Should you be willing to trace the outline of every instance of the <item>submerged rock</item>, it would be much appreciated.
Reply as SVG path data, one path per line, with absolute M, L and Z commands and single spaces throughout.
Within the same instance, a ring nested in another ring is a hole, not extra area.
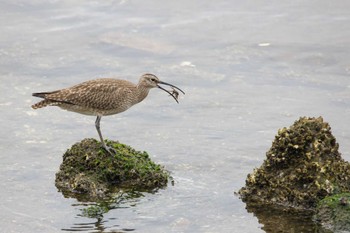
M 256 168 L 252 173 L 247 176 L 246 182 L 246 186 L 240 189 L 239 193 L 243 201 L 256 203 L 277 205 L 299 209 L 314 209 L 319 201 L 327 196 L 339 193 L 350 191 L 350 167 L 349 163 L 343 160 L 338 150 L 338 145 L 335 138 L 332 134 L 329 124 L 323 121 L 322 117 L 316 118 L 310 118 L 302 117 L 290 127 L 280 129 L 274 140 L 270 149 L 266 154 L 266 158 L 260 168 Z
M 76 194 L 85 194 L 85 198 L 89 200 L 99 198 L 103 198 L 120 189 L 127 189 L 149 191 L 166 186 L 170 174 L 161 167 L 150 160 L 149 155 L 145 152 L 140 152 L 135 150 L 129 146 L 113 141 L 107 141 L 108 145 L 113 147 L 116 151 L 116 155 L 112 156 L 101 148 L 100 142 L 94 139 L 84 139 L 67 150 L 63 157 L 63 161 L 60 166 L 60 170 L 56 173 L 56 187 L 66 195 L 71 196 L 76 196 Z

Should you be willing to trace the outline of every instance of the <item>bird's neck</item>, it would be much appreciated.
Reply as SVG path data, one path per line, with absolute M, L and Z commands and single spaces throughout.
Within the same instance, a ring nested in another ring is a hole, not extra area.
M 148 94 L 150 89 L 149 88 L 139 87 L 138 86 L 137 91 L 138 91 L 137 100 L 136 99 L 137 103 L 138 103 L 145 99 L 146 98 Z

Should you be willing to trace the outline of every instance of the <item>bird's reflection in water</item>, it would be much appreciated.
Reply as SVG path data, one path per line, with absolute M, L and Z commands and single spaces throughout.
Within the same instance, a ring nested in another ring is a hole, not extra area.
M 135 229 L 129 228 L 121 228 L 120 225 L 115 225 L 106 227 L 105 225 L 108 223 L 108 220 L 115 220 L 115 218 L 104 220 L 101 217 L 94 222 L 80 223 L 78 223 L 74 224 L 71 228 L 67 229 L 62 229 L 62 231 L 75 232 L 81 232 L 79 231 L 98 233 L 122 233 L 135 231 Z

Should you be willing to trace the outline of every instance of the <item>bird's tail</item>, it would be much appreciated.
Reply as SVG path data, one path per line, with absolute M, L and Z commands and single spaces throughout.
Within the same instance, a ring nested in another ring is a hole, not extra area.
M 45 107 L 52 104 L 54 102 L 51 100 L 46 99 L 44 100 L 43 100 L 31 106 L 33 109 L 36 109 Z
M 56 91 L 52 92 L 46 92 L 32 93 L 32 96 L 43 98 L 46 98 L 46 95 L 52 94 L 58 92 Z
M 47 99 L 45 99 L 31 106 L 34 109 L 42 108 L 52 104 L 54 101 Z M 42 92 L 38 93 L 33 93 L 32 96 L 43 98 L 46 98 L 46 95 L 54 93 L 55 92 Z

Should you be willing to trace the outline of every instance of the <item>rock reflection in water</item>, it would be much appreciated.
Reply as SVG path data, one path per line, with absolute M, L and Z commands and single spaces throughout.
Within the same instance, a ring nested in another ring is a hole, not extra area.
M 248 212 L 253 213 L 257 217 L 260 224 L 265 225 L 261 228 L 267 233 L 274 233 L 278 232 L 285 233 L 301 233 L 299 232 L 308 233 L 313 233 L 317 232 L 328 233 L 332 232 L 324 229 L 312 220 L 313 212 L 311 211 L 301 211 L 279 208 L 281 209 L 274 208 L 271 206 L 265 205 L 261 205 L 247 204 L 246 208 Z

